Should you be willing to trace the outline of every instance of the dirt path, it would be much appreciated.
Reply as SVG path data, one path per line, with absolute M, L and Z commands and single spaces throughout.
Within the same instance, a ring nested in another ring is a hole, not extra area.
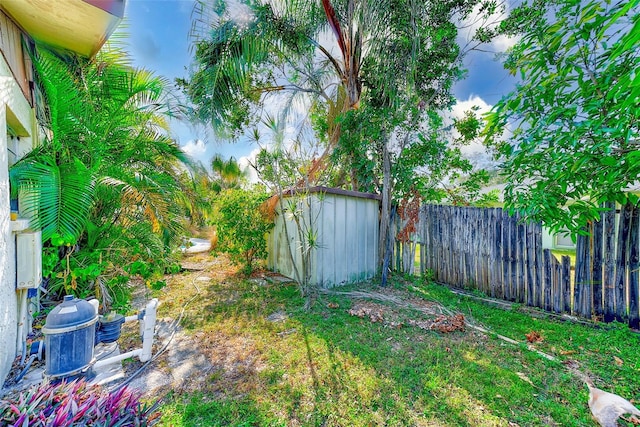
M 262 367 L 257 356 L 250 354 L 253 348 L 240 337 L 235 339 L 202 331 L 187 334 L 181 326 L 187 315 L 204 311 L 211 285 L 214 281 L 217 287 L 229 283 L 229 298 L 233 299 L 233 282 L 238 273 L 225 256 L 213 257 L 207 254 L 198 254 L 186 257 L 182 264 L 184 272 L 167 278 L 168 285 L 158 297 L 160 302 L 154 347 L 154 357 L 150 363 L 144 364 L 136 360 L 125 364 L 128 386 L 136 389 L 148 396 L 160 397 L 170 391 L 187 392 L 212 388 L 207 384 L 214 375 L 220 389 L 224 388 L 225 379 L 231 381 L 243 372 L 260 370 Z M 138 299 L 138 305 L 144 302 L 144 296 Z M 224 372 L 222 376 L 217 372 Z

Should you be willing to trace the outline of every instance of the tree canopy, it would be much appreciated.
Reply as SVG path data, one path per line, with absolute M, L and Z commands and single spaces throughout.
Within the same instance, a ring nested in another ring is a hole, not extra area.
M 179 81 L 194 106 L 194 116 L 235 137 L 263 119 L 263 111 L 274 108 L 274 93 L 292 94 L 287 102 L 275 102 L 281 112 L 289 111 L 293 100 L 304 97 L 306 118 L 325 148 L 306 165 L 293 169 L 304 173 L 297 184 L 322 183 L 327 185 L 382 193 L 382 217 L 379 248 L 385 247 L 391 203 L 406 197 L 418 197 L 425 200 L 465 202 L 486 176 L 475 172 L 453 141 L 452 127 L 442 118 L 455 102 L 451 90 L 454 82 L 464 74 L 461 60 L 466 51 L 458 45 L 458 27 L 472 15 L 486 18 L 505 5 L 485 0 L 406 1 L 400 0 L 326 0 L 308 1 L 289 0 L 258 2 L 198 2 L 194 67 L 190 79 Z M 464 133 L 457 143 L 475 138 L 480 121 L 471 116 L 453 124 Z M 474 34 L 476 45 L 488 41 L 501 30 L 483 28 Z M 453 187 L 460 178 L 473 184 L 467 187 L 470 193 L 442 190 L 444 181 Z
M 383 139 L 396 138 L 395 132 L 400 131 L 402 142 L 396 149 L 402 149 L 438 135 L 444 143 L 436 146 L 445 148 L 450 137 L 442 121 L 432 120 L 426 115 L 440 114 L 454 103 L 450 88 L 463 74 L 461 59 L 465 52 L 458 45 L 458 26 L 473 13 L 489 15 L 504 5 L 477 0 L 431 2 L 386 0 L 382 1 L 287 1 L 282 2 L 199 2 L 196 11 L 194 66 L 189 80 L 179 81 L 194 106 L 194 116 L 226 134 L 236 137 L 264 119 L 264 111 L 291 111 L 292 99 L 305 97 L 307 118 L 313 125 L 317 139 L 324 142 L 325 148 L 310 167 L 301 168 L 310 180 L 326 179 L 331 185 L 350 186 L 354 189 L 380 191 L 381 187 L 370 184 L 382 181 L 382 166 L 376 163 L 382 146 L 374 141 L 376 131 L 361 131 L 369 122 L 386 128 L 377 135 Z M 413 151 L 416 169 L 435 157 Z M 494 34 L 485 27 L 474 35 L 477 43 L 488 41 Z M 337 171 L 318 177 L 316 172 L 330 168 L 328 156 L 333 153 L 332 164 Z M 451 149 L 446 156 L 459 166 L 464 166 L 451 156 L 457 152 Z M 293 97 L 284 101 L 275 94 L 289 93 Z M 431 137 L 419 139 L 418 132 L 431 132 Z M 345 131 L 351 125 L 350 136 L 345 138 Z M 358 169 L 370 174 L 358 176 Z M 353 145 L 357 138 L 363 146 Z
M 521 82 L 514 91 L 499 102 L 488 117 L 487 133 L 491 144 L 495 144 L 504 163 L 503 170 L 508 182 L 505 200 L 509 207 L 519 210 L 528 218 L 542 221 L 556 230 L 566 228 L 575 232 L 599 216 L 600 207 L 604 202 L 637 203 L 638 179 L 640 175 L 640 78 L 640 2 L 636 0 L 613 0 L 601 1 L 556 0 L 547 2 L 547 13 L 541 14 L 510 53 L 504 66 L 521 77 Z

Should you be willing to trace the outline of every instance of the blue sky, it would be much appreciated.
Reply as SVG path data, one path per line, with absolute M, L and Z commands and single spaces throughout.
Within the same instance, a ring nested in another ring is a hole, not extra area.
M 128 46 L 134 65 L 151 70 L 173 82 L 175 78 L 188 77 L 188 69 L 191 55 L 189 34 L 191 27 L 191 17 L 194 0 L 128 0 L 125 13 L 126 25 L 123 31 L 128 33 Z M 233 156 L 237 159 L 249 155 L 254 147 L 247 143 L 220 143 L 215 141 L 202 129 L 196 129 L 185 123 L 172 121 L 171 128 L 173 135 L 187 152 L 205 164 L 209 163 L 212 156 L 217 153 L 226 158 Z
M 151 70 L 173 82 L 176 77 L 188 77 L 188 68 L 191 55 L 189 34 L 191 27 L 191 16 L 194 0 L 128 0 L 125 14 L 128 27 L 123 30 L 129 35 L 128 40 L 129 50 L 135 65 Z M 502 66 L 491 53 L 474 53 L 465 59 L 465 64 L 469 71 L 468 77 L 455 86 L 454 93 L 461 104 L 454 110 L 460 112 L 469 108 L 475 104 L 485 109 L 492 105 L 513 88 L 514 80 Z M 213 154 L 218 153 L 227 158 L 233 156 L 237 159 L 247 156 L 257 147 L 246 142 L 230 143 L 215 142 L 210 134 L 201 129 L 195 129 L 184 123 L 172 122 L 172 132 L 183 148 L 195 158 L 208 165 Z M 495 50 L 503 50 L 509 41 L 502 40 L 489 47 Z

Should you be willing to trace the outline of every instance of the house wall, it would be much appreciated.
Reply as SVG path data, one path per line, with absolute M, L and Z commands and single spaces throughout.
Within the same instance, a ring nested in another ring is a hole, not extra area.
M 10 221 L 10 199 L 8 173 L 8 166 L 32 147 L 32 136 L 37 128 L 33 111 L 22 89 L 5 58 L 6 51 L 0 55 L 0 385 L 4 382 L 17 353 L 21 352 L 21 346 L 29 324 L 27 310 L 19 308 L 26 306 L 26 291 L 16 291 L 16 234 L 27 226 L 29 221 Z M 19 328 L 21 337 L 17 337 Z M 1 29 L 6 34 L 5 28 Z
M 299 201 L 298 207 L 304 212 L 303 217 L 313 225 L 313 229 L 317 234 L 318 244 L 311 257 L 311 283 L 323 287 L 329 287 L 366 280 L 376 275 L 377 266 L 377 251 L 379 227 L 379 200 L 370 198 L 324 192 L 310 194 L 307 203 L 302 202 L 306 196 L 287 196 L 283 202 L 285 209 L 294 197 Z M 302 262 L 299 248 L 300 244 L 295 224 L 290 215 L 281 215 L 278 210 L 276 224 L 269 237 L 269 267 L 287 276 L 295 279 L 294 263 L 302 273 Z M 289 245 L 284 230 L 286 224 L 289 236 Z M 292 262 L 288 247 L 292 249 L 294 261 Z
M 5 60 L 5 64 L 11 72 L 14 80 L 19 86 L 25 98 L 31 102 L 31 97 L 29 83 L 32 79 L 32 69 L 30 59 L 24 52 L 22 44 L 22 32 L 18 26 L 0 9 L 0 51 Z
M 544 249 L 576 249 L 576 244 L 572 241 L 570 236 L 563 233 L 552 233 L 550 229 L 543 227 L 542 230 L 542 244 Z

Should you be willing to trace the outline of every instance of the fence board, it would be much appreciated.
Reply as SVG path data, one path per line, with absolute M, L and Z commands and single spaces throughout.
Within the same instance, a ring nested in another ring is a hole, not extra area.
M 624 321 L 626 317 L 626 309 L 627 305 L 626 296 L 627 270 L 625 267 L 628 263 L 631 211 L 629 205 L 625 205 L 621 213 L 620 223 L 618 229 L 616 257 L 615 294 L 615 318 L 619 321 Z
M 629 283 L 628 287 L 629 303 L 629 325 L 637 330 L 640 326 L 639 295 L 640 292 L 639 287 L 640 250 L 639 245 L 640 226 L 639 221 L 640 220 L 638 207 L 632 207 L 631 217 L 629 251 Z
M 470 270 L 469 273 L 471 281 L 467 283 L 469 286 L 474 287 L 484 288 L 484 284 L 480 283 L 479 277 L 478 246 L 473 244 L 477 242 L 477 212 L 475 208 L 471 208 L 463 210 L 466 214 L 465 217 L 466 225 L 468 230 L 467 234 L 466 249 L 468 251 L 470 258 L 469 266 Z
M 494 246 L 494 275 L 495 281 L 492 285 L 491 297 L 498 298 L 502 295 L 499 290 L 503 281 L 503 272 L 501 255 L 502 251 L 502 209 L 496 209 L 493 213 L 493 219 L 495 228 L 494 233 L 493 248 Z
M 601 220 L 594 222 L 591 240 L 593 253 L 592 272 L 593 313 L 597 318 L 601 317 L 603 313 L 603 244 L 604 218 L 599 219 Z
M 562 311 L 567 313 L 571 313 L 571 258 L 568 256 L 562 256 L 562 273 L 560 279 L 561 283 L 562 303 Z
M 605 212 L 603 213 L 604 223 L 603 237 L 604 241 L 604 257 L 603 286 L 604 290 L 603 294 L 604 302 L 603 306 L 604 312 L 604 322 L 611 322 L 615 320 L 615 243 L 616 227 L 615 223 L 616 213 L 616 208 L 614 203 L 605 204 Z
M 525 270 L 526 248 L 526 236 L 524 223 L 517 217 L 516 231 L 517 235 L 517 250 L 515 256 L 516 256 L 517 272 L 517 290 L 516 301 L 520 303 L 524 303 L 526 299 L 526 275 Z
M 509 259 L 510 255 L 511 229 L 508 215 L 506 211 L 503 211 L 502 225 L 503 227 L 503 245 L 502 247 L 503 251 L 502 255 L 503 267 L 503 275 L 502 298 L 510 301 L 511 279 L 510 268 L 511 264 Z
M 473 256 L 471 253 L 471 246 L 470 239 L 471 241 L 469 222 L 469 210 L 465 209 L 466 210 L 457 210 L 456 221 L 457 219 L 457 229 L 463 229 L 465 231 L 460 240 L 461 246 L 460 251 L 462 255 L 464 269 L 460 270 L 462 274 L 458 277 L 458 287 L 468 287 L 472 288 L 474 286 L 473 265 Z
M 572 285 L 571 258 L 564 256 L 559 262 L 551 251 L 542 247 L 542 225 L 535 223 L 522 223 L 517 216 L 510 216 L 503 210 L 430 205 L 421 208 L 418 232 L 420 236 L 420 272 L 431 271 L 436 281 L 454 286 L 475 289 L 497 298 L 520 302 L 555 312 L 573 313 L 586 318 L 596 316 L 607 321 L 617 320 L 628 321 L 631 326 L 638 327 L 640 322 L 640 210 L 631 206 L 624 206 L 619 221 L 613 203 L 604 206 L 601 219 L 589 231 L 591 235 L 578 237 L 576 256 L 575 281 Z M 410 247 L 396 247 L 396 266 L 402 269 L 400 258 Z
M 526 229 L 526 258 L 524 266 L 526 272 L 527 278 L 526 303 L 529 306 L 534 306 L 535 302 L 534 295 L 537 290 L 535 281 L 534 268 L 535 266 L 533 261 L 535 258 L 534 235 L 535 235 L 534 223 L 528 223 Z
M 538 291 L 535 297 L 536 302 L 535 306 L 542 308 L 543 306 L 543 294 L 542 290 L 543 272 L 542 245 L 542 228 L 539 224 L 535 224 L 534 233 L 534 246 L 536 249 L 534 264 L 535 268 L 535 278 L 538 290 Z
M 577 239 L 576 256 L 576 270 L 574 290 L 574 313 L 580 316 L 587 317 L 591 317 L 591 283 L 590 274 L 591 272 L 589 267 L 590 263 L 590 246 L 589 244 L 590 236 L 578 235 Z
M 483 237 L 481 246 L 482 246 L 483 274 L 483 281 L 486 285 L 485 292 L 487 295 L 489 292 L 491 280 L 490 276 L 491 270 L 491 260 L 492 256 L 489 235 L 491 232 L 491 228 L 486 226 L 491 224 L 491 209 L 482 209 L 484 216 L 483 220 L 479 227 L 482 231 L 482 235 Z
M 552 263 L 554 256 L 548 248 L 543 251 L 544 274 L 543 285 L 543 308 L 547 311 L 551 311 L 552 305 L 551 295 L 552 285 L 552 275 L 553 267 Z
M 511 275 L 509 300 L 516 301 L 518 285 L 519 280 L 517 268 L 517 222 L 515 217 L 510 216 L 508 220 L 509 222 L 510 234 L 509 253 L 510 273 Z

